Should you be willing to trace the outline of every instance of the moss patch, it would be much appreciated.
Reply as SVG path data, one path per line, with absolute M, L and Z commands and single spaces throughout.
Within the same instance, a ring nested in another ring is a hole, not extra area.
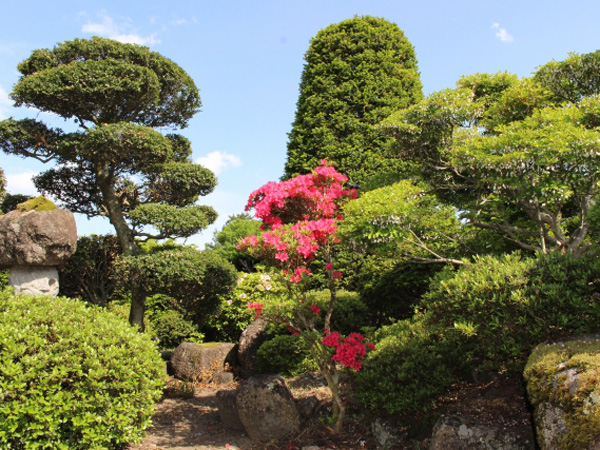
M 549 345 L 543 343 L 533 351 L 525 367 L 524 376 L 527 382 L 527 389 L 530 400 L 535 407 L 548 403 L 564 411 L 564 420 L 568 430 L 556 440 L 556 448 L 560 450 L 587 448 L 588 444 L 600 435 L 600 339 L 578 339 Z M 541 413 L 540 408 L 536 408 L 536 415 Z M 536 417 L 536 422 L 540 423 L 541 417 Z M 542 435 L 538 441 L 543 442 Z
M 47 211 L 56 210 L 57 206 L 53 202 L 42 196 L 40 196 L 35 198 L 31 199 L 17 205 L 16 210 L 24 212 L 31 211 Z

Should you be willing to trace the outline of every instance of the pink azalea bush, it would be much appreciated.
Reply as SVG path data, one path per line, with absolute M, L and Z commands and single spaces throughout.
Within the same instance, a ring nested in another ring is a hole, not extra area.
M 262 235 L 244 238 L 237 246 L 279 270 L 279 275 L 288 285 L 292 304 L 282 305 L 287 300 L 280 300 L 267 304 L 253 302 L 247 306 L 255 310 L 256 315 L 287 324 L 289 330 L 303 338 L 327 382 L 333 396 L 333 412 L 336 430 L 340 430 L 345 412 L 345 403 L 340 394 L 338 364 L 345 367 L 360 370 L 367 351 L 373 348 L 359 333 L 350 333 L 346 338 L 334 331 L 328 331 L 336 298 L 336 281 L 342 278 L 343 274 L 334 268 L 333 247 L 338 242 L 337 233 L 338 222 L 342 220 L 341 207 L 344 202 L 356 197 L 356 190 L 343 188 L 348 178 L 341 174 L 323 160 L 310 174 L 300 175 L 282 182 L 269 182 L 251 194 L 246 209 L 254 209 L 256 217 L 262 220 Z M 307 279 L 312 275 L 308 265 L 318 254 L 324 258 L 331 297 L 325 316 L 323 332 L 315 328 L 315 318 L 320 315 L 321 309 L 307 298 Z

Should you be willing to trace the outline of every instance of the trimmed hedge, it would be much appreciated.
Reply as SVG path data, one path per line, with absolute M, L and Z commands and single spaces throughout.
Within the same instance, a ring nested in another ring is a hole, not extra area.
M 163 363 L 155 346 L 147 336 L 138 332 L 119 317 L 99 307 L 87 307 L 82 301 L 61 297 L 13 295 L 6 289 L 0 293 L 0 448 L 7 450 L 86 450 L 117 449 L 128 443 L 139 441 L 154 412 L 154 404 L 160 397 L 163 384 Z

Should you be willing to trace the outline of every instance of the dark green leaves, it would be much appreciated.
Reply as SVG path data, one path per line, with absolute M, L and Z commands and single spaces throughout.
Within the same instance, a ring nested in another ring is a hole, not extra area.
M 396 25 L 383 19 L 367 16 L 359 16 L 322 29 L 312 41 L 305 57 L 307 62 L 303 72 L 296 116 L 288 146 L 288 158 L 285 171 L 288 177 L 300 173 L 305 173 L 317 165 L 321 159 L 326 159 L 341 172 L 347 174 L 353 183 L 361 183 L 377 172 L 394 163 L 383 159 L 383 147 L 389 139 L 378 132 L 375 125 L 396 109 L 407 107 L 422 97 L 421 88 L 414 51 L 411 44 Z
M 205 228 L 216 220 L 217 214 L 212 207 L 206 206 L 190 206 L 182 209 L 172 205 L 151 203 L 140 205 L 134 210 L 130 211 L 129 216 L 135 227 L 146 225 L 151 225 L 158 229 L 162 238 L 169 237 L 188 237 Z
M 152 70 L 121 61 L 110 60 L 100 61 L 80 61 L 47 69 L 22 78 L 13 89 L 12 97 L 18 106 L 24 105 L 35 107 L 43 111 L 53 112 L 65 118 L 76 118 L 95 123 L 112 123 L 122 121 L 140 122 L 145 108 L 158 102 L 160 89 L 158 77 Z
M 15 88 L 15 100 L 20 104 L 33 105 L 40 109 L 55 112 L 66 117 L 79 117 L 86 120 L 111 123 L 121 121 L 130 121 L 153 127 L 166 126 L 185 127 L 190 118 L 199 110 L 201 103 L 198 90 L 193 81 L 177 64 L 155 52 L 150 52 L 148 48 L 95 37 L 89 40 L 76 39 L 59 44 L 53 49 L 36 49 L 29 58 L 18 65 L 23 76 Z M 61 82 L 66 88 L 61 92 Z M 68 93 L 81 95 L 69 97 Z

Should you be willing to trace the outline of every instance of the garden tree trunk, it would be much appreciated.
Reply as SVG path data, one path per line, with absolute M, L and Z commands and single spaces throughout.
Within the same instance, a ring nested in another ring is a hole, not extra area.
M 138 326 L 141 333 L 145 330 L 144 323 L 145 304 L 146 298 L 146 292 L 144 288 L 133 280 L 131 284 L 132 299 L 129 318 L 129 321 L 132 326 Z
M 108 162 L 103 165 L 99 164 L 96 171 L 98 184 L 102 193 L 110 222 L 114 227 L 122 249 L 124 256 L 129 256 L 137 254 L 139 249 L 135 242 L 132 232 L 125 220 L 122 208 L 113 187 L 115 185 L 114 174 L 110 171 Z M 130 283 L 132 296 L 129 321 L 132 326 L 138 326 L 141 333 L 144 331 L 144 319 L 146 292 L 144 288 L 134 279 Z

